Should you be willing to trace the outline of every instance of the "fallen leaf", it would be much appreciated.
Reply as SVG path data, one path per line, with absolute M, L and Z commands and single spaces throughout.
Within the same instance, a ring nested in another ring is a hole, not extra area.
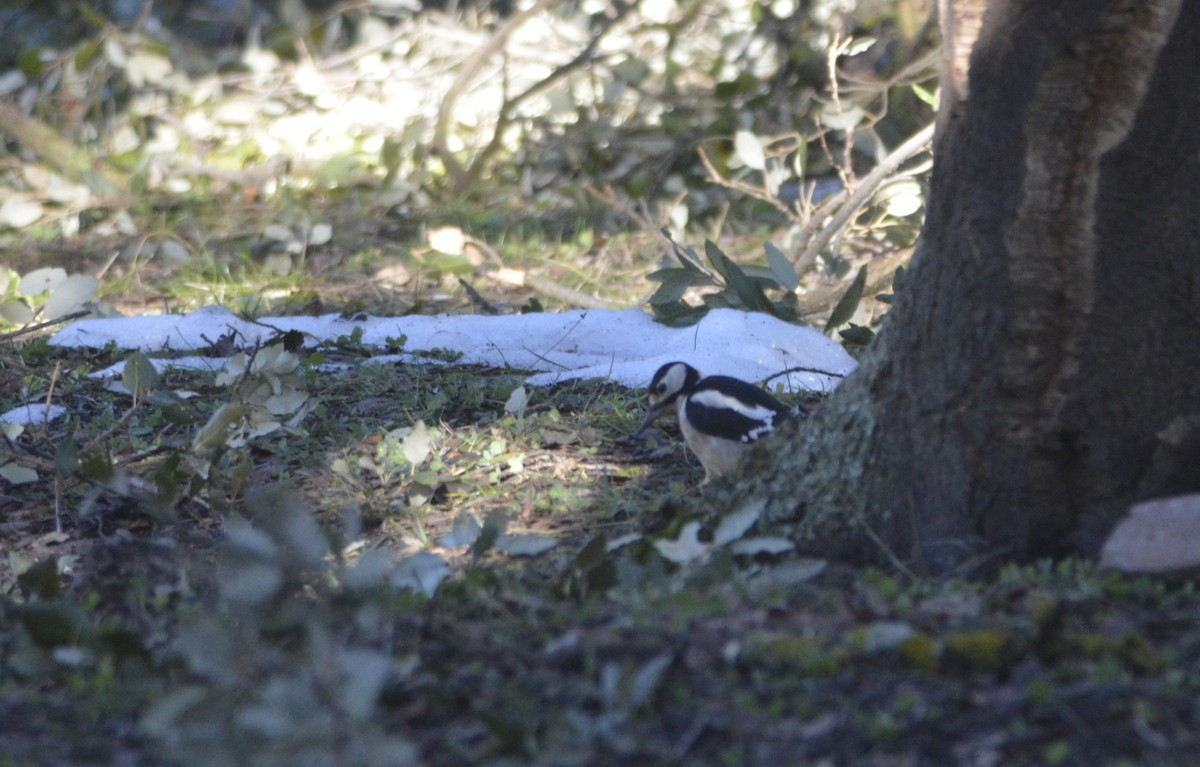
M 494 544 L 495 548 L 510 556 L 537 556 L 549 550 L 558 544 L 558 540 L 548 536 L 533 534 L 506 534 L 498 537 Z
M 698 535 L 700 528 L 700 522 L 693 521 L 685 524 L 679 533 L 678 537 L 674 540 L 664 539 L 655 540 L 653 544 L 656 549 L 666 559 L 677 564 L 685 564 L 704 556 L 708 553 L 709 547 L 700 541 Z

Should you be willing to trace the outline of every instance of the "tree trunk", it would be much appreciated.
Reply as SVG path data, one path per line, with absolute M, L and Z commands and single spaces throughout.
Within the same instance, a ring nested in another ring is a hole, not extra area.
M 861 366 L 790 441 L 756 454 L 745 485 L 721 500 L 725 506 L 749 497 L 766 497 L 766 519 L 787 526 L 804 549 L 828 555 L 896 562 L 930 573 L 1040 556 L 1095 551 L 1117 518 L 1134 500 L 1200 489 L 1200 54 L 1200 3 L 1183 0 L 947 0 L 962 20 L 983 20 L 970 56 L 970 75 L 944 91 L 926 225 L 905 284 Z

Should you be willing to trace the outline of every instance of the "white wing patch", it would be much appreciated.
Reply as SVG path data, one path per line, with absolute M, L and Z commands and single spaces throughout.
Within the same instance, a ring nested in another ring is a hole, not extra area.
M 687 398 L 691 402 L 710 409 L 713 415 L 723 414 L 727 419 L 734 420 L 747 419 L 738 423 L 739 427 L 738 441 L 747 443 L 755 441 L 774 430 L 781 414 L 765 406 L 747 402 L 714 389 L 703 389 Z
M 710 407 L 733 411 L 753 420 L 768 422 L 773 421 L 777 413 L 773 410 L 764 406 L 745 402 L 737 398 L 712 389 L 704 389 L 691 396 L 691 400 Z

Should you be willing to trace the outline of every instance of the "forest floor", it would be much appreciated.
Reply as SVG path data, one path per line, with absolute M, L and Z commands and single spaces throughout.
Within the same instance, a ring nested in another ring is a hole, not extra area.
M 643 407 L 641 393 L 591 381 L 532 391 L 523 410 L 505 409 L 521 375 L 449 364 L 349 365 L 342 373 L 317 375 L 309 365 L 367 357 L 353 339 L 301 352 L 300 381 L 311 406 L 295 427 L 206 451 L 194 448 L 196 433 L 232 395 L 205 373 L 167 373 L 151 387 L 186 399 L 146 396 L 140 405 L 86 374 L 129 355 L 115 348 L 85 354 L 27 340 L 3 352 L 5 391 L 17 385 L 68 407 L 71 417 L 29 430 L 4 446 L 5 456 L 39 472 L 39 481 L 2 487 L 0 511 L 0 765 L 320 764 L 971 765 L 1200 765 L 1200 609 L 1193 580 L 1125 576 L 1076 561 L 1009 566 L 984 577 L 931 578 L 788 554 L 748 553 L 710 543 L 715 520 L 698 517 L 702 472 L 686 458 L 674 426 L 632 441 Z M 273 311 L 476 311 L 478 307 L 452 274 L 416 274 L 403 290 L 385 295 L 346 259 L 331 259 L 322 273 L 320 253 L 290 293 L 247 278 L 238 289 Z M 115 264 L 105 297 L 131 314 L 186 303 L 154 266 Z M 479 286 L 488 303 L 509 312 L 530 303 L 533 293 L 488 282 Z M 57 244 L 64 264 L 112 243 Z M 542 552 L 501 543 L 505 532 L 554 547 Z M 391 248 L 386 233 L 369 243 L 360 225 L 353 250 Z M 689 555 L 677 552 L 693 519 L 703 525 Z M 606 246 L 637 254 L 647 245 L 624 238 Z

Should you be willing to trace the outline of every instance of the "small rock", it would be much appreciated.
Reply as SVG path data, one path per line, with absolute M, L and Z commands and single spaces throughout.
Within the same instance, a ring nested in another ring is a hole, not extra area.
M 1147 501 L 1133 506 L 1128 517 L 1119 523 L 1106 541 L 1101 552 L 1100 565 L 1128 572 L 1158 573 L 1200 567 L 1200 494 L 1190 494 Z

